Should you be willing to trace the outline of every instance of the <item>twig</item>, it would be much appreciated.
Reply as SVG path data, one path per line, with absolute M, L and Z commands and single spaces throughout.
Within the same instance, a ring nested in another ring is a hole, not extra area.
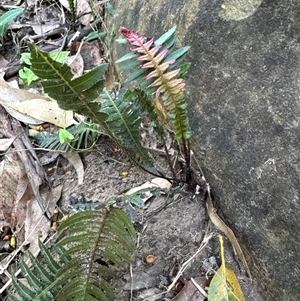
M 203 288 L 197 284 L 195 280 L 192 278 L 190 279 L 194 285 L 198 290 L 201 294 L 207 298 L 208 295 L 207 294 Z
M 133 295 L 133 273 L 132 264 L 130 264 L 130 275 L 131 279 L 130 294 L 130 301 L 132 301 Z

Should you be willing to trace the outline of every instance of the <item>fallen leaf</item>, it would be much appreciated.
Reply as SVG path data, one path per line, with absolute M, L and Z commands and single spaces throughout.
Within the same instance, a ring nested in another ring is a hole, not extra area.
M 31 26 L 36 34 L 38 35 L 42 35 L 59 27 L 61 25 L 58 23 L 51 23 L 49 22 L 48 24 L 38 23 L 40 24 L 33 23 L 29 23 L 31 24 L 26 23 L 26 26 Z M 22 24 L 23 26 L 25 25 L 23 24 Z
M 208 301 L 246 301 L 243 293 L 237 278 L 235 274 L 231 268 L 227 264 L 225 260 L 223 238 L 224 237 L 220 236 L 220 251 L 222 263 L 221 267 L 217 271 L 213 277 L 209 287 L 208 296 Z
M 83 74 L 84 70 L 84 64 L 83 59 L 80 53 L 72 56 L 70 56 L 66 59 L 66 63 L 71 69 L 71 71 L 74 76 L 73 79 L 79 77 Z
M 6 67 L 9 63 L 1 54 L 0 56 L 0 68 L 2 68 Z
M 33 197 L 33 200 L 27 202 L 27 207 L 25 225 L 25 232 L 23 240 L 25 240 L 27 245 L 28 243 L 30 252 L 34 254 L 34 253 L 38 252 L 39 248 L 38 244 L 38 240 L 44 241 L 49 234 L 50 226 L 50 222 L 45 216 L 40 207 L 37 201 Z M 48 206 L 50 212 L 52 212 L 61 196 L 62 189 L 63 185 L 59 185 L 51 190 L 50 198 L 48 198 L 49 203 Z M 48 194 L 47 187 L 45 190 L 41 190 L 41 194 L 45 199 Z
M 14 140 L 14 138 L 3 138 L 1 139 L 0 140 L 0 151 L 4 152 L 7 151 L 8 148 L 10 147 Z
M 151 184 L 152 183 L 156 185 L 161 188 L 170 188 L 172 184 L 171 185 L 170 181 L 166 180 L 167 179 L 156 177 L 158 178 L 154 178 L 151 180 Z
M 76 171 L 78 180 L 78 185 L 83 184 L 84 178 L 84 169 L 82 161 L 78 153 L 74 152 L 66 152 L 60 154 L 65 157 L 74 167 Z
M 195 287 L 194 283 L 190 280 L 185 283 L 185 284 L 183 288 L 172 300 L 173 301 L 202 301 L 206 300 L 206 296 L 200 293 L 196 286 Z M 212 277 L 205 278 L 207 277 L 204 276 L 202 277 L 196 277 L 192 279 L 204 290 L 205 290 L 205 288 L 209 286 L 210 281 Z
M 4 225 L 10 225 L 11 228 L 14 228 L 17 224 L 21 224 L 25 221 L 25 216 L 26 208 L 22 210 L 22 206 L 20 206 L 19 202 L 23 201 L 23 203 L 32 197 L 32 195 L 28 194 L 27 189 L 29 183 L 24 166 L 19 158 L 16 154 L 6 154 L 0 164 L 0 211 L 2 212 L 2 216 L 0 216 L 0 227 Z
M 81 63 L 85 66 L 84 67 L 85 70 L 89 70 L 99 65 L 104 63 L 104 59 L 101 55 L 101 49 L 100 51 L 98 42 L 82 42 L 76 41 L 72 43 L 71 49 L 71 53 L 76 55 L 79 54 L 81 55 L 83 62 Z
M 46 97 L 21 89 L 13 88 L 7 83 L 2 79 L 0 79 L 0 88 L 1 92 L 0 97 L 0 103 L 6 110 L 9 114 L 18 120 L 23 122 L 27 124 L 39 124 L 44 122 L 48 122 L 56 125 L 60 127 L 68 127 L 75 123 L 72 111 L 67 111 L 60 109 L 56 101 L 53 101 Z
M 169 188 L 171 187 L 171 183 L 168 181 L 162 178 L 153 178 L 150 183 L 149 181 L 148 181 L 141 185 L 133 188 L 129 190 L 124 194 L 127 195 L 133 194 L 139 191 L 140 190 L 147 188 L 151 188 L 155 187 L 160 188 Z

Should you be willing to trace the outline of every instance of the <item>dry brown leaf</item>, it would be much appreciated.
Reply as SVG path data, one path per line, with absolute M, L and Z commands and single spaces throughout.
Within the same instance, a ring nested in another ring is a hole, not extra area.
M 61 155 L 65 157 L 74 167 L 76 171 L 78 179 L 78 185 L 83 184 L 84 178 L 84 169 L 82 161 L 78 153 L 74 152 L 68 152 L 64 153 L 61 153 Z
M 170 188 L 172 184 L 170 183 L 171 182 L 163 178 L 155 177 L 157 178 L 153 178 L 151 181 L 151 183 L 152 183 L 163 189 L 164 188 Z
M 161 188 L 169 188 L 171 187 L 171 183 L 168 181 L 162 178 L 157 178 L 159 177 L 151 179 L 151 182 L 148 181 L 141 185 L 136 187 L 132 188 L 125 193 L 125 195 L 130 195 L 135 193 L 139 191 L 140 190 L 144 189 L 149 188 L 149 189 L 154 187 Z
M 16 22 L 10 25 L 9 28 L 15 31 L 16 31 L 19 29 L 25 28 L 24 27 L 24 26 L 28 27 L 32 27 L 33 31 L 38 35 L 42 35 L 46 33 L 54 30 L 60 26 L 60 23 L 56 22 L 57 23 L 51 23 L 45 24 L 30 22 L 26 22 L 25 24 Z M 35 1 L 37 0 L 33 0 Z
M 212 201 L 209 184 L 207 184 L 207 189 L 206 200 L 207 210 L 209 217 L 212 222 L 218 229 L 224 233 L 234 247 L 239 257 L 242 262 L 249 277 L 252 278 L 251 274 L 250 269 L 240 245 L 232 229 L 227 226 L 222 219 L 218 216 L 217 211 L 214 207 Z
M 200 293 L 198 289 L 190 279 L 189 281 L 187 281 L 183 288 L 172 300 L 173 301 L 202 301 L 206 300 L 206 296 Z M 205 276 L 201 277 L 197 277 L 193 278 L 196 284 L 200 286 L 204 291 L 206 289 L 205 288 L 209 286 L 210 281 L 212 277 L 207 278 Z
M 83 59 L 80 53 L 77 54 L 72 56 L 67 57 L 66 62 L 66 63 L 71 69 L 71 71 L 74 76 L 74 78 L 76 78 L 82 75 L 84 70 L 84 64 Z
M 52 31 L 60 26 L 60 24 L 58 23 L 54 23 L 42 24 L 32 23 L 30 24 L 26 23 L 26 26 L 30 25 L 33 28 L 34 32 L 38 35 L 42 35 L 48 32 Z M 24 24 L 22 24 L 20 25 L 24 27 Z
M 28 201 L 27 206 L 26 218 L 25 227 L 25 234 L 24 239 L 28 245 L 30 243 L 29 249 L 32 254 L 36 253 L 39 249 L 38 240 L 44 241 L 49 234 L 50 226 L 50 222 L 45 216 L 40 207 L 37 201 L 34 198 L 32 201 Z M 48 205 L 50 212 L 54 212 L 53 211 L 56 205 L 61 196 L 62 189 L 63 185 L 52 188 L 51 192 L 50 197 L 48 197 L 49 204 Z M 44 189 L 46 190 L 41 192 L 41 193 L 44 198 L 46 198 L 48 194 L 48 189 Z
M 0 215 L 0 227 L 4 225 L 8 225 L 12 228 L 23 223 L 25 219 L 26 211 L 26 206 L 22 208 L 22 204 L 26 204 L 27 200 L 31 199 L 32 195 L 28 189 L 29 183 L 24 166 L 19 158 L 16 154 L 6 154 L 4 158 L 0 164 L 0 209 L 2 212 L 2 218 Z
M 114 68 L 113 64 L 109 64 L 108 69 L 105 75 L 105 78 L 106 88 L 109 92 L 110 91 L 113 89 L 115 80 L 114 77 Z
M 9 62 L 1 55 L 0 56 L 0 68 L 3 68 L 7 66 Z
M 44 122 L 48 122 L 56 125 L 60 127 L 67 127 L 74 124 L 73 113 L 72 111 L 66 111 L 59 108 L 57 102 L 53 101 L 46 97 L 21 89 L 13 88 L 6 82 L 2 79 L 0 79 L 0 103 L 6 110 L 9 114 L 18 120 L 23 122 L 27 124 L 39 124 Z
M 82 57 L 84 64 L 84 68 L 85 70 L 89 70 L 99 65 L 104 63 L 104 59 L 101 55 L 101 51 L 99 48 L 99 43 L 94 41 L 90 42 L 82 42 L 76 41 L 72 43 L 71 52 L 77 55 L 78 51 Z

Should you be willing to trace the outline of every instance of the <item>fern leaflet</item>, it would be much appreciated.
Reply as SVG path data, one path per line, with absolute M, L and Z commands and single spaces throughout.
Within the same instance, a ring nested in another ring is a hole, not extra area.
M 88 120 L 85 120 L 67 129 L 75 138 L 69 142 L 60 143 L 58 134 L 51 133 L 47 132 L 41 132 L 34 136 L 34 138 L 42 148 L 53 149 L 61 151 L 68 151 L 72 150 L 79 151 L 89 149 L 93 147 L 97 140 L 99 136 L 103 133 L 98 125 Z
M 40 50 L 34 44 L 28 44 L 31 52 L 31 69 L 40 79 L 46 93 L 51 97 L 56 100 L 59 106 L 65 110 L 71 110 L 79 114 L 90 117 L 94 122 L 98 123 L 108 136 L 113 136 L 105 122 L 107 115 L 99 110 L 102 108 L 100 103 L 94 100 L 100 95 L 105 85 L 105 81 L 103 76 L 107 69 L 108 64 L 103 64 L 86 73 L 78 78 L 74 79 L 69 66 L 53 60 L 49 54 Z
M 42 265 L 39 260 L 36 259 L 33 254 L 29 252 L 30 259 L 31 263 L 31 268 L 20 256 L 20 266 L 24 277 L 27 279 L 28 285 L 25 284 L 14 277 L 13 276 L 13 281 L 14 287 L 18 294 L 18 295 L 9 294 L 8 301 L 34 301 L 43 300 L 47 301 L 53 300 L 53 297 L 57 294 L 60 289 L 60 284 L 55 280 L 55 275 L 60 268 L 60 263 L 56 261 L 51 253 L 43 243 L 39 241 L 39 246 L 45 263 Z M 60 248 L 61 252 L 64 250 Z

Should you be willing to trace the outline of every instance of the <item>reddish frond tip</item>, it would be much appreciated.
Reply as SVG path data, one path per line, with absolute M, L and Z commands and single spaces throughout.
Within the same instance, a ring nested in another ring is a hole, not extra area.
M 130 30 L 126 29 L 128 28 L 122 27 L 120 29 L 121 34 L 122 33 L 126 38 L 128 34 L 129 35 L 130 34 Z
M 130 30 L 124 27 L 121 27 L 120 31 L 124 37 L 125 36 L 128 40 L 134 39 L 138 39 L 139 37 L 139 36 L 138 32 L 134 31 L 135 30 Z
M 139 33 L 133 30 L 130 30 L 124 27 L 122 27 L 121 26 L 120 31 L 127 39 L 138 39 L 139 37 Z M 144 38 L 144 35 L 143 35 L 139 38 Z

